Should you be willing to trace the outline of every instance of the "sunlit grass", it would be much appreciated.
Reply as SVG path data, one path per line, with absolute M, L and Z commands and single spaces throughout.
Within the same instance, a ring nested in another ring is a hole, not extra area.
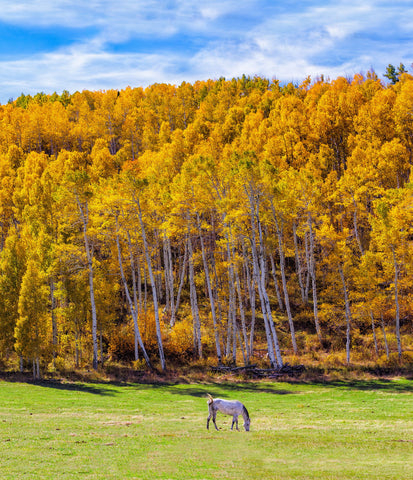
M 411 471 L 413 455 L 413 382 L 406 380 L 337 382 L 327 384 L 303 383 L 184 384 L 172 385 L 129 384 L 125 385 L 46 382 L 39 384 L 0 382 L 0 417 L 1 479 L 39 478 L 62 479 L 263 479 L 413 479 Z M 230 431 L 231 419 L 218 414 L 217 421 L 220 431 L 206 430 L 206 392 L 226 398 L 237 398 L 247 405 L 252 418 L 251 433 Z

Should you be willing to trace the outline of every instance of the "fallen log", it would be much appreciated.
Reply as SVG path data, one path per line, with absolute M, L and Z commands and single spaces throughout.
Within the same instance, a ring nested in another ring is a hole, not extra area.
M 233 366 L 214 366 L 210 368 L 214 372 L 227 373 L 232 374 L 243 373 L 254 378 L 277 378 L 284 375 L 292 376 L 296 376 L 302 373 L 305 369 L 305 365 L 296 365 L 292 366 L 288 362 L 281 367 L 275 368 L 259 368 L 255 365 L 248 365 L 239 367 Z
M 210 367 L 212 371 L 223 372 L 230 372 L 234 373 L 242 371 L 246 371 L 251 370 L 256 368 L 256 364 L 251 364 L 253 365 L 239 366 L 240 367 L 232 366 L 222 366 L 224 365 Z

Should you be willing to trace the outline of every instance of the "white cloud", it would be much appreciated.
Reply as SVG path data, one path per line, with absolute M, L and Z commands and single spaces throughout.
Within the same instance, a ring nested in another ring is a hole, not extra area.
M 210 18 L 204 17 L 196 3 L 188 0 L 163 1 L 147 0 L 143 1 L 133 0 L 122 0 L 118 1 L 106 0 L 90 0 L 86 2 L 78 0 L 24 0 L 18 2 L 0 1 L 0 21 L 33 27 L 57 27 L 78 28 L 95 27 L 113 35 L 118 31 L 120 35 L 130 34 L 139 35 L 151 34 L 157 37 L 184 29 L 195 29 Z
M 0 61 L 0 102 L 4 103 L 11 96 L 16 97 L 22 91 L 29 93 L 70 90 L 121 88 L 160 82 L 176 83 L 200 79 L 238 76 L 244 74 L 276 77 L 282 81 L 301 80 L 307 76 L 324 74 L 333 78 L 339 75 L 348 75 L 373 68 L 384 69 L 388 63 L 409 62 L 411 33 L 413 22 L 413 8 L 409 2 L 372 0 L 361 2 L 355 0 L 290 2 L 279 4 L 270 0 L 216 0 L 201 2 L 190 0 L 119 0 L 115 2 L 111 0 L 26 0 L 15 2 L 0 0 L 0 21 L 18 26 L 43 28 L 62 27 L 85 29 L 83 40 L 75 44 L 44 52 L 14 61 Z M 180 51 L 150 50 L 151 38 L 163 44 L 180 36 L 202 38 L 196 51 L 188 49 L 184 39 Z M 134 52 L 122 51 L 122 44 L 129 41 L 135 42 Z M 147 54 L 137 53 L 140 41 L 145 41 Z M 118 53 L 114 53 L 113 45 L 117 45 Z M 400 41 L 400 31 L 405 36 Z
M 85 89 L 94 90 L 116 88 L 124 88 L 129 85 L 133 86 L 148 85 L 154 82 L 154 78 L 160 78 L 166 81 L 169 69 L 176 63 L 177 59 L 155 54 L 128 54 L 90 53 L 75 48 L 37 56 L 29 60 L 21 60 L 2 63 L 2 77 L 15 77 L 14 86 L 15 91 L 33 94 L 42 91 L 50 93 L 54 91 L 61 92 L 64 88 L 72 92 Z M 5 91 L 8 87 L 6 82 L 0 79 L 0 91 Z

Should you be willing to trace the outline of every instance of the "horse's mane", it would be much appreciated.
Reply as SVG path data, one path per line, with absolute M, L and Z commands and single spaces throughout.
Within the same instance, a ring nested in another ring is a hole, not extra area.
M 243 404 L 243 411 L 247 418 L 250 419 L 249 414 L 247 409 Z

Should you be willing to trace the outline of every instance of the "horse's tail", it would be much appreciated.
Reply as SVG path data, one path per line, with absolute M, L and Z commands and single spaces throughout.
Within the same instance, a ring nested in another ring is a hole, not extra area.
M 213 397 L 208 393 L 207 395 L 208 399 L 207 401 L 209 405 L 213 403 Z

